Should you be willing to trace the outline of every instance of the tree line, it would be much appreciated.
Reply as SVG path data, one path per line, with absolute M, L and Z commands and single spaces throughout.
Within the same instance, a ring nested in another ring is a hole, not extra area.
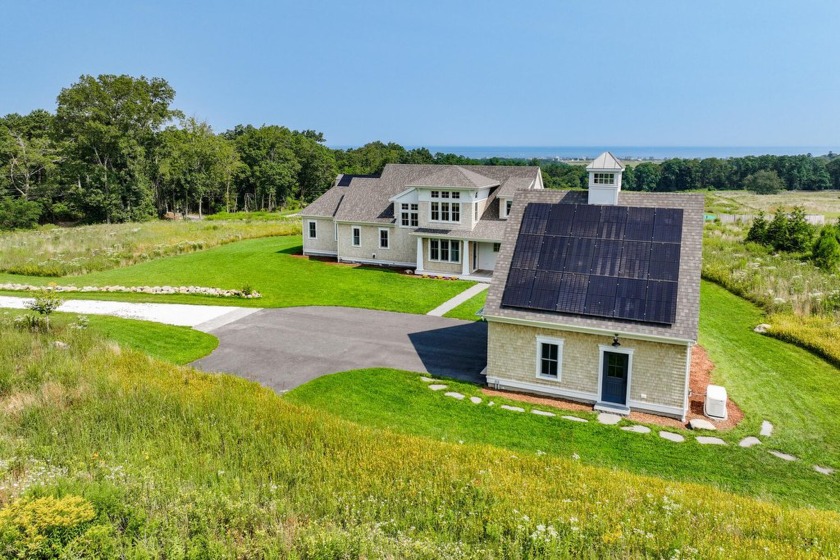
M 389 163 L 515 165 L 540 165 L 547 188 L 587 188 L 587 174 L 584 166 L 546 160 L 499 158 L 474 159 L 454 154 L 432 153 L 426 148 L 408 149 L 396 143 L 372 142 L 358 148 L 330 149 L 322 133 L 311 130 L 296 131 L 279 125 L 240 125 L 217 134 L 208 124 L 173 107 L 175 91 L 164 79 L 116 75 L 84 76 L 58 94 L 55 113 L 40 108 L 26 115 L 10 114 L 0 118 L 0 229 L 31 227 L 38 223 L 84 222 L 89 223 L 137 221 L 180 214 L 248 210 L 270 210 L 310 202 L 331 186 L 337 173 L 377 174 Z M 840 158 L 829 156 L 755 156 L 736 158 L 677 159 L 626 166 L 622 187 L 627 190 L 658 192 L 742 189 L 770 192 L 780 189 L 799 190 L 840 189 Z

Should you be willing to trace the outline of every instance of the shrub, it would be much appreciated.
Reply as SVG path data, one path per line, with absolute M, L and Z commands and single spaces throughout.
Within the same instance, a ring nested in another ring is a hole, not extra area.
M 30 301 L 25 304 L 26 308 L 36 312 L 40 315 L 47 317 L 53 312 L 60 307 L 63 302 L 63 300 L 52 292 L 46 290 L 42 290 Z
M 25 498 L 17 500 L 0 511 L 0 549 L 3 558 L 53 558 L 59 556 L 65 545 L 84 532 L 88 525 L 95 517 L 95 511 L 90 502 L 78 496 L 66 496 L 62 498 L 47 497 L 38 498 Z
M 29 229 L 36 226 L 41 215 L 42 208 L 39 203 L 22 199 L 4 198 L 0 200 L 0 230 L 7 229 Z
M 746 238 L 746 242 L 754 242 L 762 245 L 766 245 L 768 241 L 768 223 L 763 211 L 759 211 L 751 226 Z
M 837 232 L 833 226 L 826 226 L 821 231 L 812 251 L 812 258 L 815 264 L 822 269 L 828 271 L 834 271 L 840 264 L 840 244 L 837 240 Z
M 775 171 L 762 170 L 745 177 L 743 183 L 746 190 L 759 194 L 777 194 L 785 188 L 785 184 Z
M 745 240 L 771 247 L 777 251 L 796 252 L 804 252 L 810 247 L 814 233 L 814 227 L 807 222 L 803 207 L 796 206 L 789 215 L 780 208 L 776 211 L 772 220 L 768 224 L 762 212 L 755 218 Z

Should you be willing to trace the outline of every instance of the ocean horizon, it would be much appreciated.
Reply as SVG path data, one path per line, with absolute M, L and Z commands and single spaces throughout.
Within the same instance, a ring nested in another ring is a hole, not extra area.
M 840 152 L 840 146 L 831 147 L 825 146 L 693 146 L 438 146 L 432 145 L 426 146 L 406 145 L 406 149 L 425 147 L 433 154 L 440 153 L 451 153 L 476 159 L 499 157 L 503 158 L 548 159 L 564 160 L 573 159 L 591 160 L 604 151 L 609 151 L 619 159 L 632 160 L 660 160 L 672 158 L 725 158 L 767 155 L 801 155 L 810 154 L 816 156 Z M 337 149 L 348 149 L 360 146 L 331 146 Z

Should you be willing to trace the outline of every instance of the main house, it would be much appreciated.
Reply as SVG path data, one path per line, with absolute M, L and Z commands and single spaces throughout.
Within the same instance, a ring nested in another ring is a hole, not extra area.
M 417 274 L 453 276 L 488 282 L 494 270 L 514 197 L 519 191 L 536 191 L 544 189 L 539 167 L 523 166 L 476 166 L 388 164 L 379 176 L 340 175 L 330 189 L 301 212 L 303 223 L 303 251 L 305 255 L 334 257 L 341 261 L 413 268 Z
M 589 165 L 589 192 L 531 191 L 516 193 L 484 310 L 488 326 L 488 349 L 487 382 L 491 387 L 554 396 L 593 404 L 596 409 L 626 414 L 632 409 L 685 419 L 688 403 L 691 350 L 697 337 L 703 218 L 703 195 L 621 192 L 622 163 L 606 152 Z

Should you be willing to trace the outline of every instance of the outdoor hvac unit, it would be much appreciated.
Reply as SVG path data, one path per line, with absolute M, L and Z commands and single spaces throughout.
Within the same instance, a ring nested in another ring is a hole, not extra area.
M 727 419 L 727 393 L 725 387 L 714 385 L 708 385 L 704 407 L 704 411 L 705 415 L 715 419 L 723 420 Z

